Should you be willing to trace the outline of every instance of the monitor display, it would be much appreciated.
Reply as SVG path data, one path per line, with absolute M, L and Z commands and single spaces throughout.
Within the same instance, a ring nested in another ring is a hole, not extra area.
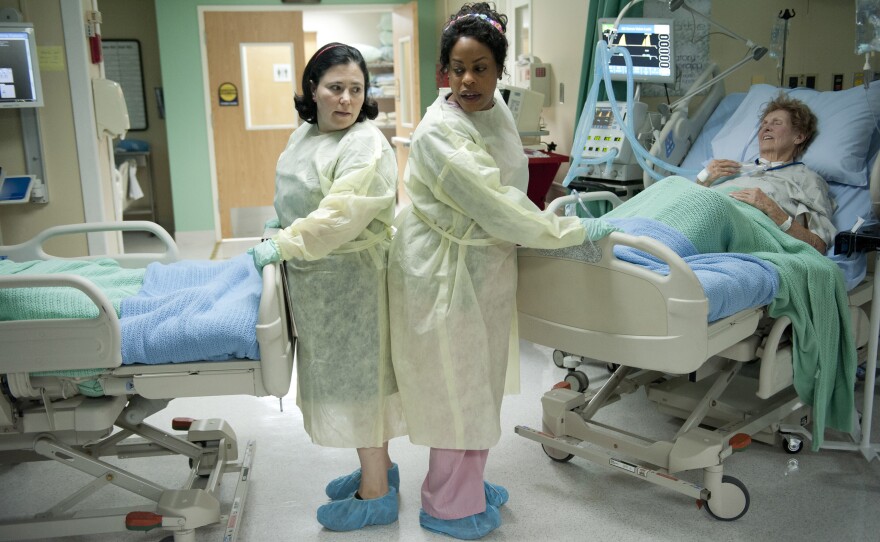
M 609 46 L 625 47 L 632 57 L 633 79 L 635 83 L 675 83 L 675 75 L 673 36 L 673 19 L 659 19 L 625 18 L 620 20 L 614 40 Z M 622 54 L 611 55 L 609 69 L 612 80 L 626 80 L 626 65 Z M 607 18 L 598 20 L 598 30 L 602 39 L 607 42 L 613 28 L 614 19 Z
M 43 105 L 43 99 L 33 26 L 29 23 L 5 23 L 0 23 L 0 108 L 39 107 Z

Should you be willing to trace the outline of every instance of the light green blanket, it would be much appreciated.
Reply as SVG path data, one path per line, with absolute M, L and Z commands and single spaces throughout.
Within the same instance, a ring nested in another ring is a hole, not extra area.
M 28 275 L 73 274 L 89 279 L 106 295 L 113 305 L 118 317 L 122 299 L 137 294 L 143 283 L 145 269 L 125 269 L 120 267 L 117 262 L 111 259 L 102 259 L 86 261 L 55 259 L 44 261 L 33 261 L 18 263 L 6 260 L 0 261 L 0 275 Z M 98 316 L 98 309 L 84 293 L 74 288 L 55 288 L 24 288 L 0 289 L 0 321 L 67 318 L 94 318 Z
M 855 373 L 857 362 L 851 327 L 848 299 L 841 272 L 835 263 L 808 245 L 781 231 L 774 222 L 757 209 L 734 199 L 721 192 L 705 188 L 681 177 L 670 177 L 653 185 L 602 218 L 616 218 L 636 216 L 655 219 L 682 232 L 701 253 L 725 252 L 748 253 L 768 261 L 778 269 L 780 290 L 768 309 L 770 317 L 788 316 L 792 320 L 794 386 L 801 400 L 813 407 L 813 450 L 819 450 L 826 425 L 846 432 L 851 430 L 853 409 Z

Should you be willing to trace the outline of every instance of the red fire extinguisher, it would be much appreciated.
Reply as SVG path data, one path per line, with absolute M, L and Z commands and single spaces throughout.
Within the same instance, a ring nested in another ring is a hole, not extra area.
M 87 21 L 86 28 L 89 44 L 91 60 L 92 64 L 99 64 L 102 60 L 102 50 L 101 37 L 99 31 L 99 26 L 101 22 L 101 13 L 97 11 L 91 11 L 87 13 Z

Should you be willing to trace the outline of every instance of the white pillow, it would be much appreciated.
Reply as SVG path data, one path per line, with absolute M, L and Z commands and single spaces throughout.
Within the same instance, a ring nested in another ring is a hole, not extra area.
M 818 118 L 818 133 L 800 160 L 828 181 L 857 186 L 865 186 L 868 182 L 868 150 L 873 133 L 876 129 L 876 118 L 880 118 L 880 84 L 873 84 L 868 91 L 861 85 L 847 90 L 832 92 L 821 92 L 810 89 L 782 89 L 792 97 L 804 102 Z M 759 156 L 757 136 L 761 113 L 768 102 L 781 90 L 766 84 L 753 85 L 746 97 L 712 142 L 713 158 L 724 158 L 741 161 L 751 161 Z
M 381 58 L 381 51 L 376 47 L 371 45 L 356 43 L 351 44 L 351 46 L 359 50 L 363 57 L 366 63 L 371 63 L 379 61 Z

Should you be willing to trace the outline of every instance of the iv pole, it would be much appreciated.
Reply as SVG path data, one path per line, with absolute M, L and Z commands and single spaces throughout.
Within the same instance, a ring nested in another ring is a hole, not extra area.
M 780 61 L 781 63 L 779 79 L 779 86 L 782 87 L 784 79 L 785 69 L 785 60 L 789 19 L 793 18 L 796 14 L 794 10 L 786 8 L 785 10 L 779 12 L 778 18 L 783 19 L 783 27 L 782 44 L 781 57 Z

